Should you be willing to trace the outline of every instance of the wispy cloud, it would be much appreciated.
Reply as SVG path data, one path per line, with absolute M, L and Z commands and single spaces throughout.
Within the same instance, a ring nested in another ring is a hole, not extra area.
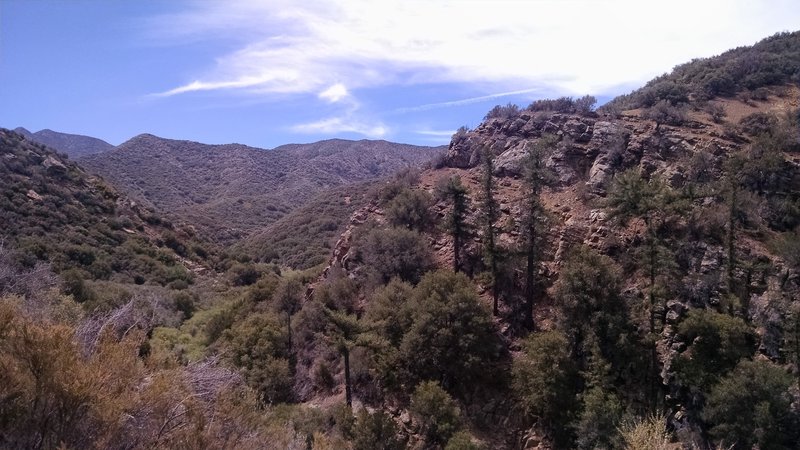
M 499 98 L 524 94 L 542 92 L 542 88 L 530 88 L 532 89 L 527 89 L 498 93 L 475 97 L 451 101 L 441 102 L 401 108 L 396 109 L 392 112 L 399 113 L 415 112 L 450 107 L 459 106 L 483 102 L 493 100 Z
M 569 94 L 599 94 L 625 80 L 643 81 L 693 57 L 715 54 L 735 46 L 750 43 L 776 30 L 796 28 L 800 15 L 792 0 L 754 2 L 747 0 L 676 0 L 654 13 L 653 4 L 634 0 L 576 1 L 546 0 L 527 2 L 508 0 L 477 1 L 433 0 L 426 2 L 353 0 L 343 1 L 314 0 L 299 2 L 284 0 L 254 1 L 197 2 L 190 11 L 157 18 L 151 22 L 151 35 L 158 39 L 180 43 L 186 40 L 225 39 L 239 46 L 237 50 L 217 57 L 200 77 L 159 94 L 167 96 L 214 90 L 244 90 L 261 95 L 273 93 L 301 93 L 317 95 L 341 83 L 350 93 L 363 88 L 420 83 L 479 83 L 492 89 L 516 90 L 521 86 L 539 86 Z M 422 106 L 432 108 L 462 104 L 447 102 Z M 322 100 L 336 98 L 333 93 Z

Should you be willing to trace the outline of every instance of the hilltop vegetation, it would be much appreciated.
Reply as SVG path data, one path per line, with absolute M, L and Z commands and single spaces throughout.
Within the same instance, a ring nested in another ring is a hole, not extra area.
M 762 99 L 766 92 L 764 88 L 800 82 L 800 31 L 779 33 L 750 46 L 736 48 L 710 58 L 695 59 L 690 62 L 676 66 L 671 73 L 665 74 L 650 81 L 643 87 L 629 94 L 615 98 L 606 108 L 622 110 L 651 107 L 664 100 L 673 105 L 693 101 L 704 101 L 719 97 L 730 97 L 739 94 L 743 100 Z

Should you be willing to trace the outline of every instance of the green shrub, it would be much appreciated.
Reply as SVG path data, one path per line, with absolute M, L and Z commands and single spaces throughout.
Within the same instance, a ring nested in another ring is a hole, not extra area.
M 723 376 L 743 358 L 749 357 L 754 353 L 755 335 L 752 329 L 741 319 L 706 309 L 693 309 L 677 326 L 678 335 L 689 345 L 687 350 L 676 357 L 672 364 L 676 374 L 677 381 L 696 393 L 705 393 L 718 378 Z
M 411 230 L 424 231 L 430 227 L 434 221 L 430 211 L 433 203 L 431 195 L 424 191 L 420 190 L 404 189 L 387 204 L 385 214 L 390 224 L 397 227 L 404 227 Z
M 795 448 L 800 438 L 800 431 L 797 410 L 791 407 L 792 399 L 789 390 L 794 382 L 793 377 L 784 369 L 769 362 L 760 360 L 754 361 L 745 360 L 739 363 L 728 375 L 724 377 L 711 389 L 702 418 L 710 425 L 710 434 L 724 447 L 732 446 L 736 449 L 746 449 L 757 448 L 766 449 Z
M 367 269 L 375 274 L 381 284 L 386 283 L 396 276 L 405 281 L 416 283 L 424 273 L 434 266 L 430 247 L 423 236 L 412 230 L 392 228 L 394 229 L 373 229 L 359 241 L 359 256 Z
M 419 425 L 419 430 L 428 444 L 439 445 L 446 443 L 462 426 L 461 414 L 458 405 L 440 385 L 433 381 L 427 381 L 419 384 L 412 395 L 410 410 Z
M 353 431 L 353 450 L 372 450 L 379 448 L 382 450 L 402 450 L 406 448 L 407 439 L 400 435 L 397 425 L 392 418 L 382 411 L 377 411 L 370 413 L 365 409 L 361 408 L 357 414 L 356 421 Z

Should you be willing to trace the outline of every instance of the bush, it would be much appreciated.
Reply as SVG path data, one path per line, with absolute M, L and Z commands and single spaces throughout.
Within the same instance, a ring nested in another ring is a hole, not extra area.
M 650 108 L 643 111 L 642 116 L 643 118 L 655 121 L 658 125 L 662 124 L 678 126 L 684 123 L 687 119 L 686 109 L 681 106 L 677 106 L 666 100 L 661 100 Z
M 497 105 L 494 107 L 485 115 L 484 120 L 485 121 L 492 119 L 507 119 L 514 118 L 519 116 L 520 110 L 519 106 L 515 104 L 509 103 L 505 106 Z
M 433 381 L 427 381 L 419 384 L 412 395 L 410 410 L 419 425 L 420 432 L 428 444 L 441 445 L 448 441 L 461 427 L 461 415 L 457 404 L 439 384 Z
M 382 450 L 402 450 L 406 448 L 406 443 L 407 439 L 400 435 L 399 431 L 397 426 L 392 418 L 382 411 L 376 411 L 370 414 L 367 410 L 362 408 L 357 414 L 356 423 L 353 432 L 353 450 L 374 450 L 376 447 Z
M 416 283 L 426 271 L 433 267 L 433 260 L 429 246 L 424 237 L 415 231 L 403 229 L 373 229 L 359 241 L 359 255 L 367 269 L 375 274 L 381 284 L 386 283 L 396 276 L 405 281 Z
M 230 270 L 230 275 L 231 283 L 235 286 L 248 286 L 254 284 L 258 281 L 262 274 L 253 264 L 249 264 L 235 263 Z
M 592 95 L 588 95 L 575 99 L 568 97 L 562 97 L 555 99 L 542 99 L 532 102 L 526 109 L 535 112 L 543 111 L 570 114 L 575 114 L 588 115 L 592 113 L 597 100 Z
M 473 442 L 471 436 L 468 432 L 464 431 L 459 431 L 452 436 L 448 441 L 446 446 L 444 450 L 482 450 L 484 447 Z
M 288 362 L 289 352 L 287 335 L 277 318 L 265 313 L 259 313 L 251 315 L 225 332 L 226 348 L 229 353 L 229 358 L 234 365 L 241 368 L 248 384 L 258 391 L 263 401 L 268 404 L 285 402 L 291 399 L 292 393 L 292 378 Z
M 754 353 L 755 335 L 752 329 L 741 319 L 707 309 L 693 309 L 677 327 L 678 335 L 689 345 L 688 349 L 675 358 L 673 364 L 677 381 L 695 393 L 705 393 L 716 380 L 734 367 L 740 359 L 749 357 Z
M 389 202 L 386 207 L 386 216 L 389 223 L 396 227 L 403 227 L 411 230 L 424 231 L 433 223 L 433 218 L 430 211 L 433 203 L 432 197 L 428 192 L 421 190 L 414 190 L 405 188 Z
M 623 448 L 627 450 L 673 450 L 677 447 L 670 443 L 671 439 L 669 431 L 667 429 L 667 419 L 663 416 L 654 415 L 640 420 L 625 423 L 621 426 L 620 431 L 623 443 Z
M 773 114 L 762 112 L 756 112 L 744 117 L 739 121 L 742 131 L 752 136 L 756 136 L 768 133 L 779 124 L 778 118 Z
M 791 407 L 792 399 L 789 390 L 794 381 L 793 377 L 782 368 L 766 361 L 742 361 L 711 390 L 702 417 L 710 425 L 710 434 L 723 446 L 738 449 L 762 448 L 763 449 L 794 448 L 800 437 L 797 411 Z

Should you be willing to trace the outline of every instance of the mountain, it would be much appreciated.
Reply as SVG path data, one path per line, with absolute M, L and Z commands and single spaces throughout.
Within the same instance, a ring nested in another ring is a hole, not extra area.
M 92 176 L 60 153 L 10 130 L 0 129 L 0 219 L 3 225 L 1 247 L 6 244 L 2 257 L 13 254 L 12 258 L 0 261 L 3 271 L 11 268 L 30 269 L 44 262 L 56 273 L 69 280 L 97 280 L 132 285 L 184 285 L 193 278 L 192 270 L 202 270 L 210 254 L 186 231 L 168 222 L 152 211 L 142 207 L 119 193 L 102 179 Z M 87 300 L 88 290 L 80 281 L 81 292 L 72 292 L 79 301 Z M 94 300 L 102 303 L 101 295 Z
M 63 133 L 46 129 L 33 133 L 19 126 L 14 131 L 35 142 L 45 145 L 51 148 L 68 155 L 70 158 L 75 159 L 88 155 L 105 152 L 111 150 L 114 146 L 100 139 L 82 135 Z
M 379 141 L 351 141 L 336 139 L 309 144 L 296 144 L 265 150 L 237 144 L 209 145 L 188 141 L 171 140 L 145 134 L 135 137 L 111 151 L 82 158 L 80 164 L 107 179 L 122 190 L 171 216 L 192 223 L 205 233 L 224 242 L 231 242 L 275 221 L 304 203 L 323 190 L 340 185 L 382 177 L 406 167 L 420 166 L 445 148 L 422 147 Z

